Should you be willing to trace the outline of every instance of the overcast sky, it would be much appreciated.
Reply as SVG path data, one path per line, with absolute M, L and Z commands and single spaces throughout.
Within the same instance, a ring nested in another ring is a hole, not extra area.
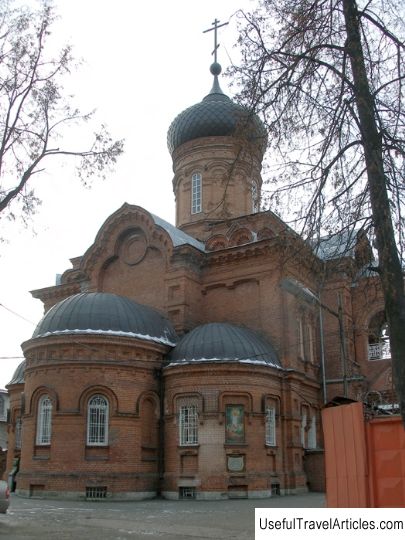
M 54 32 L 60 39 L 73 45 L 76 57 L 84 59 L 83 65 L 66 82 L 67 88 L 75 94 L 75 102 L 84 112 L 96 108 L 98 121 L 106 123 L 115 138 L 125 138 L 125 155 L 121 158 L 115 172 L 104 181 L 95 182 L 91 189 L 85 189 L 75 175 L 74 169 L 57 161 L 47 167 L 47 172 L 34 180 L 42 205 L 27 229 L 19 221 L 11 224 L 0 221 L 1 235 L 9 241 L 0 245 L 0 325 L 1 330 L 0 353 L 0 389 L 9 382 L 16 367 L 22 359 L 21 343 L 29 338 L 43 313 L 42 303 L 32 298 L 29 291 L 53 285 L 56 276 L 71 266 L 69 259 L 83 254 L 91 244 L 105 219 L 125 202 L 141 206 L 174 224 L 171 159 L 166 146 L 167 129 L 176 115 L 189 106 L 200 101 L 210 90 L 212 83 L 209 67 L 212 61 L 213 33 L 203 34 L 215 19 L 231 23 L 219 31 L 219 60 L 224 69 L 239 56 L 234 46 L 237 37 L 235 12 L 240 8 L 251 9 L 256 4 L 250 0 L 206 0 L 199 2 L 180 0 L 141 2 L 130 0 L 56 0 L 55 4 L 60 17 Z M 87 133 L 85 126 L 69 136 L 77 142 Z M 227 79 L 221 78 L 222 89 L 231 96 Z

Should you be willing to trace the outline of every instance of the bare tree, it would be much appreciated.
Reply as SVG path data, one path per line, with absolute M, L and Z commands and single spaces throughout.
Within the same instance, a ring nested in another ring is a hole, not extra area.
M 93 136 L 87 149 L 68 149 L 60 146 L 63 134 L 75 124 L 90 120 L 94 113 L 84 114 L 70 104 L 70 97 L 64 95 L 62 80 L 70 71 L 74 63 L 70 47 L 66 46 L 55 56 L 49 56 L 51 28 L 55 18 L 52 6 L 47 0 L 41 0 L 38 9 L 17 7 L 7 0 L 0 0 L 0 214 L 14 215 L 16 207 L 23 215 L 31 213 L 39 201 L 29 182 L 32 177 L 43 171 L 46 163 L 51 156 L 71 156 L 79 159 L 78 170 L 80 178 L 86 183 L 93 174 L 102 174 L 112 166 L 123 150 L 123 141 L 113 141 L 104 126 Z
M 378 254 L 376 269 L 380 276 L 390 334 L 394 383 L 399 398 L 402 417 L 405 423 L 405 304 L 403 275 L 401 260 L 404 246 L 403 217 L 405 189 L 405 58 L 403 5 L 392 0 L 347 0 L 262 0 L 254 13 L 241 13 L 240 42 L 242 53 L 241 66 L 233 68 L 233 75 L 239 83 L 241 99 L 262 115 L 268 128 L 271 149 L 270 160 L 275 172 L 270 181 L 270 198 L 274 210 L 276 203 L 291 210 L 295 199 L 295 226 L 310 237 L 337 233 L 349 239 L 354 230 L 368 233 L 373 238 Z

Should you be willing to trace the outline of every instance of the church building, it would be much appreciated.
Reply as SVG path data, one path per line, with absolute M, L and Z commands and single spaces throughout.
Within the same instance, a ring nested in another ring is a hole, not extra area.
M 342 235 L 331 236 L 316 246 L 307 243 L 270 210 L 260 210 L 262 160 L 267 142 L 266 130 L 257 116 L 225 95 L 219 86 L 220 64 L 212 63 L 213 86 L 207 96 L 175 117 L 168 131 L 168 147 L 172 157 L 176 226 L 134 204 L 126 203 L 104 221 L 92 245 L 62 275 L 59 284 L 31 292 L 44 304 L 45 314 L 30 339 L 21 344 L 25 358 L 7 387 L 10 399 L 7 476 L 11 471 L 17 494 L 24 496 L 135 500 L 154 497 L 211 499 L 257 497 L 304 492 L 322 484 L 322 433 L 319 410 L 335 396 L 366 400 L 372 396 L 384 403 L 392 399 L 391 365 L 383 301 L 377 278 L 367 267 L 372 253 L 366 237 L 358 235 L 349 242 L 350 250 L 342 252 Z

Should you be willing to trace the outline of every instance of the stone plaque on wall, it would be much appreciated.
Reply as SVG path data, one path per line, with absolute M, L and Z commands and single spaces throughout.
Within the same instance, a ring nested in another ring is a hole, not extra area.
M 228 471 L 233 472 L 243 472 L 244 470 L 245 465 L 244 460 L 245 456 L 241 455 L 242 456 L 236 456 L 228 455 L 227 458 L 227 465 Z

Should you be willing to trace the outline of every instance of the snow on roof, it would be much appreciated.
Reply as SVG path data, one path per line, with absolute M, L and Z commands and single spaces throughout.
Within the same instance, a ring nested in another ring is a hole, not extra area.
M 259 365 L 263 366 L 272 367 L 279 369 L 284 369 L 283 367 L 275 363 L 269 361 L 257 359 L 222 358 L 193 358 L 193 359 L 178 361 L 171 362 L 164 367 L 172 367 L 182 365 L 191 365 L 197 363 L 209 362 L 218 363 L 229 363 L 227 362 L 250 364 Z
M 142 340 L 155 342 L 164 344 L 172 347 L 177 344 L 166 337 L 168 336 L 160 336 L 158 337 L 145 334 L 136 333 L 127 331 L 109 330 L 102 329 L 98 330 L 90 329 L 67 329 L 65 330 L 61 330 L 51 331 L 36 335 L 35 338 L 42 338 L 50 336 L 61 335 L 107 335 L 111 335 L 115 336 L 137 338 Z
M 158 216 L 151 214 L 155 222 L 155 224 L 165 229 L 171 238 L 174 247 L 187 244 L 191 245 L 200 251 L 205 252 L 205 245 L 201 242 L 197 240 L 163 219 Z

